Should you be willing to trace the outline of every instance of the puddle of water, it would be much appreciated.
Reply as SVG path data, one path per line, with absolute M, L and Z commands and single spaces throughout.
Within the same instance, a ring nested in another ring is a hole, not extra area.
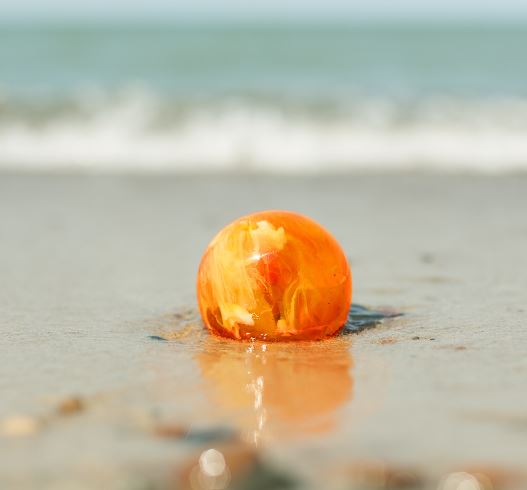
M 232 416 L 233 421 L 245 440 L 257 445 L 262 441 L 275 440 L 294 436 L 327 432 L 335 426 L 337 409 L 352 397 L 353 381 L 351 370 L 353 364 L 349 349 L 349 340 L 343 337 L 322 342 L 278 343 L 253 342 L 248 343 L 225 340 L 212 336 L 206 340 L 202 351 L 195 356 L 203 377 L 207 394 L 213 403 Z
M 161 330 L 158 335 L 150 335 L 151 340 L 185 343 L 193 354 L 203 381 L 204 393 L 216 412 L 216 420 L 226 419 L 239 431 L 244 440 L 256 445 L 268 441 L 325 433 L 337 427 L 338 410 L 353 397 L 353 362 L 350 351 L 351 335 L 380 324 L 384 319 L 399 315 L 393 312 L 377 311 L 358 305 L 352 305 L 347 322 L 340 335 L 321 341 L 273 342 L 254 341 L 250 342 L 225 339 L 208 333 L 201 324 L 198 312 L 172 315 L 160 323 Z

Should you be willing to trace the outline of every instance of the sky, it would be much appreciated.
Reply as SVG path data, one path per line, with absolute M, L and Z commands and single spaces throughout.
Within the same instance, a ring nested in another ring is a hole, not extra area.
M 343 16 L 348 19 L 361 18 L 409 18 L 415 17 L 436 18 L 506 18 L 515 19 L 519 17 L 527 18 L 527 0 L 342 0 L 88 0 L 0 0 L 0 19 L 107 18 L 111 19 L 128 18 L 140 18 L 205 19 L 223 18 L 280 19 L 305 19 L 323 17 L 341 19 Z

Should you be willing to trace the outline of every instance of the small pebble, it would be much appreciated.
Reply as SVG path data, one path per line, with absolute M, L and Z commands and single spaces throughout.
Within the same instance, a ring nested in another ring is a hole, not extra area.
M 365 461 L 353 463 L 350 468 L 351 472 L 351 480 L 352 488 L 361 490 L 370 489 L 387 489 L 394 490 L 403 489 L 407 490 L 412 489 L 421 489 L 424 482 L 422 476 L 417 472 L 411 468 L 402 467 L 390 465 L 379 461 Z
M 57 412 L 61 415 L 70 415 L 82 411 L 85 407 L 84 403 L 82 399 L 78 397 L 71 397 L 63 400 L 57 407 Z
M 21 415 L 13 416 L 4 419 L 0 425 L 0 433 L 3 435 L 12 437 L 27 436 L 36 432 L 40 425 L 38 420 L 33 417 Z
M 158 436 L 163 438 L 178 439 L 184 438 L 188 433 L 188 428 L 181 425 L 175 424 L 171 424 L 167 423 L 165 424 L 160 424 L 154 427 L 154 433 Z
M 391 345 L 397 343 L 397 339 L 393 337 L 385 337 L 377 340 L 374 342 L 380 345 Z
M 422 253 L 420 259 L 422 263 L 430 264 L 434 262 L 435 260 L 434 256 L 432 254 L 428 253 Z

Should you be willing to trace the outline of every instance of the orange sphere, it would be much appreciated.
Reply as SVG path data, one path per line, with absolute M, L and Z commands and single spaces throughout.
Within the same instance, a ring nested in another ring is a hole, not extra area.
M 300 214 L 283 211 L 263 211 L 240 218 L 222 229 L 210 243 L 203 257 L 198 271 L 197 286 L 198 303 L 203 320 L 210 330 L 220 335 L 237 339 L 285 340 L 294 339 L 318 339 L 335 334 L 345 323 L 351 302 L 351 271 L 342 249 L 333 236 L 316 222 Z

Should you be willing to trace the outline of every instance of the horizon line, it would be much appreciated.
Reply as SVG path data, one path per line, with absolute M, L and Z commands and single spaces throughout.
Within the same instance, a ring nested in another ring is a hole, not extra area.
M 516 12 L 457 12 L 437 11 L 425 12 L 421 11 L 411 12 L 407 11 L 378 13 L 364 11 L 360 12 L 334 12 L 330 13 L 318 12 L 304 12 L 300 17 L 293 12 L 277 14 L 263 13 L 256 15 L 252 13 L 224 13 L 212 12 L 208 14 L 165 12 L 152 13 L 130 12 L 124 15 L 120 12 L 90 13 L 78 13 L 66 12 L 53 14 L 41 12 L 37 12 L 30 15 L 14 13 L 0 16 L 0 25 L 8 23 L 61 23 L 65 22 L 84 23 L 98 22 L 103 23 L 151 23 L 168 24 L 172 23 L 205 24 L 236 24 L 240 23 L 255 24 L 316 24 L 393 23 L 400 22 L 417 23 L 421 22 L 432 23 L 508 23 L 517 24 L 527 22 L 527 9 Z

